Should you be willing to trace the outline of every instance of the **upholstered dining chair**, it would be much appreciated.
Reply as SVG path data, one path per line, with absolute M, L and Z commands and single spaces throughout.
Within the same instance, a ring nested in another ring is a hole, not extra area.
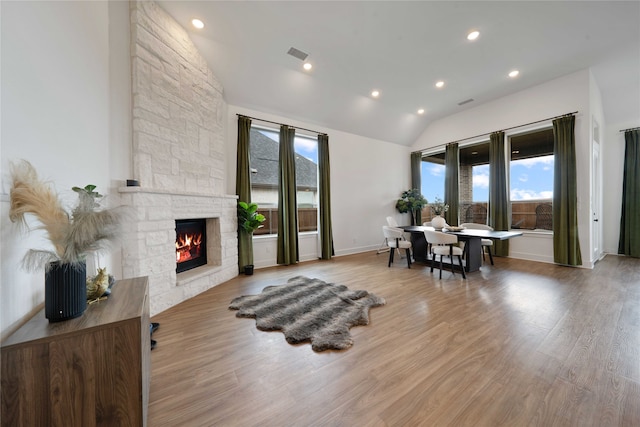
M 389 253 L 390 251 L 388 266 L 389 268 L 393 262 L 394 255 L 395 249 L 404 249 L 406 253 L 407 262 L 408 268 L 411 268 L 411 258 L 410 251 L 412 246 L 410 241 L 403 239 L 403 230 L 399 228 L 387 226 L 383 226 L 383 233 L 390 249 Z
M 458 239 L 456 235 L 449 234 L 437 231 L 425 230 L 424 232 L 426 240 L 431 246 L 431 252 L 432 256 L 431 265 L 431 273 L 433 270 L 436 256 L 440 256 L 440 262 L 439 267 L 440 271 L 439 278 L 442 279 L 443 259 L 444 256 L 449 256 L 452 275 L 455 275 L 453 261 L 453 257 L 457 256 L 462 273 L 463 279 L 467 279 L 462 261 L 462 256 L 463 252 L 461 248 L 453 245 L 458 244 Z
M 485 251 L 488 252 L 491 264 L 494 265 L 494 261 L 493 261 L 491 248 L 493 247 L 493 240 L 489 239 L 481 239 L 481 246 L 483 261 L 485 260 Z M 464 223 L 460 226 L 469 229 L 473 229 L 488 230 L 493 231 L 494 229 L 488 225 L 476 223 Z
M 391 216 L 387 216 L 386 218 L 388 225 L 389 226 L 398 228 L 399 226 L 396 220 Z M 405 240 L 407 240 L 403 231 L 402 239 Z M 402 253 L 401 255 L 400 253 L 401 258 L 403 257 Z
M 379 249 L 377 250 L 377 254 L 388 251 L 390 250 L 388 244 L 388 239 L 385 237 Z M 386 219 L 388 226 L 393 227 L 398 227 L 398 224 L 396 220 L 391 216 L 387 216 Z M 404 236 L 403 234 L 403 238 L 404 240 Z

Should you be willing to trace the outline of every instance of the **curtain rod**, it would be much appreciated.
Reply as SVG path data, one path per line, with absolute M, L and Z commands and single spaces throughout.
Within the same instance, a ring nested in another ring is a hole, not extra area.
M 319 135 L 328 135 L 328 134 L 324 132 L 320 132 L 300 127 L 293 126 L 276 122 L 268 120 L 253 117 L 244 115 L 242 114 L 235 114 L 239 117 L 243 117 L 251 119 L 269 123 L 278 125 L 291 127 L 295 129 L 302 130 L 318 134 Z
M 441 144 L 431 147 L 426 148 L 419 150 L 414 151 L 411 153 L 421 153 L 424 151 L 429 150 L 443 146 L 477 138 L 483 136 L 487 136 L 494 132 L 485 133 L 461 139 Z M 506 131 L 511 130 L 530 125 L 567 116 L 573 115 L 578 113 L 578 110 L 573 112 L 564 114 L 556 116 L 549 118 L 539 120 L 528 123 L 507 128 L 495 132 Z
M 636 127 L 627 129 L 619 130 L 619 132 L 624 132 L 629 131 L 636 130 L 640 129 L 640 127 Z

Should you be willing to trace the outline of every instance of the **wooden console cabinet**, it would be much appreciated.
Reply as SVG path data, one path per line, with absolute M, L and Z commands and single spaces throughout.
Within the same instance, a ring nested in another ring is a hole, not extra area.
M 0 417 L 2 426 L 146 426 L 150 378 L 150 344 L 148 282 L 146 277 L 117 281 L 108 299 L 91 304 L 80 318 L 49 324 L 42 310 L 1 344 L 1 410 Z

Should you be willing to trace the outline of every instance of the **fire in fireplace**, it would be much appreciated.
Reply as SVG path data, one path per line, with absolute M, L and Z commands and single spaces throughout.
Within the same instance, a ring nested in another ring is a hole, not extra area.
M 176 272 L 178 273 L 207 264 L 206 241 L 206 219 L 189 219 L 187 220 L 176 220 Z

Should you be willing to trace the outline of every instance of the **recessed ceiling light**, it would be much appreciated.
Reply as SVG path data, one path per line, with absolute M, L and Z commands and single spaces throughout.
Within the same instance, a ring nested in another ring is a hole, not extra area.
M 198 29 L 202 29 L 204 26 L 204 22 L 198 19 L 192 19 L 192 21 L 191 22 L 194 27 Z
M 371 96 L 375 98 L 379 97 L 380 93 L 378 90 L 374 90 L 371 92 Z
M 509 77 L 514 78 L 518 76 L 519 75 L 519 71 L 518 70 L 514 70 L 508 73 Z
M 312 67 L 313 67 L 311 63 L 307 62 L 305 64 L 304 62 L 303 68 L 308 71 L 312 69 Z
M 471 41 L 476 40 L 478 38 L 479 34 L 479 32 L 474 30 L 467 35 L 467 39 Z
M 444 85 L 444 81 L 439 81 L 434 85 L 438 88 L 442 88 Z
M 417 112 L 417 114 L 421 115 L 424 114 L 425 110 L 421 108 L 422 109 L 418 109 Z

